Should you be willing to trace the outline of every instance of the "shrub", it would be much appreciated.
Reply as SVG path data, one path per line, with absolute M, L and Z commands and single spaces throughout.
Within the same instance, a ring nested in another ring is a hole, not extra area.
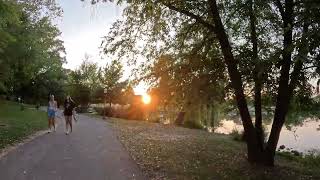
M 80 107 L 76 107 L 75 109 L 77 113 L 87 113 L 88 111 L 88 106 L 78 106 Z
M 235 129 L 234 128 L 230 134 L 234 140 L 239 141 L 245 141 L 244 134 L 244 132 L 240 132 L 239 130 Z
M 148 117 L 148 121 L 151 122 L 160 123 L 160 119 L 158 113 L 155 113 L 153 112 L 149 114 Z
M 203 129 L 203 126 L 200 122 L 188 120 L 184 122 L 183 126 L 188 128 L 195 129 Z
M 311 152 L 307 154 L 298 156 L 293 153 L 295 151 L 285 151 L 281 152 L 277 152 L 277 156 L 278 155 L 287 159 L 297 161 L 306 166 L 316 168 L 320 168 L 320 156 L 319 152 Z
M 108 104 L 104 109 L 104 106 L 100 104 L 97 104 L 92 106 L 97 113 L 102 116 L 105 114 L 107 117 L 113 117 L 127 119 L 142 120 L 144 116 L 142 109 L 136 108 L 138 107 L 134 107 L 127 105 L 116 105 L 112 104 L 111 107 Z
M 320 168 L 320 154 L 315 152 L 312 152 L 312 153 L 304 155 L 301 159 L 302 163 L 309 166 L 316 167 Z
M 112 115 L 112 108 L 111 108 L 107 106 L 106 108 L 105 106 L 105 110 L 103 107 L 94 107 L 94 109 L 99 115 L 103 116 L 104 114 L 104 112 L 106 116 L 111 117 L 112 117 L 113 113 Z

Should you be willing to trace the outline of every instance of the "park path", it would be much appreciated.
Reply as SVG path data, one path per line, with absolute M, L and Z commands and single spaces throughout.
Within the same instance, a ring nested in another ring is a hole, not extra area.
M 110 180 L 145 179 L 140 170 L 119 141 L 114 133 L 107 123 L 100 120 L 83 115 L 78 115 L 78 121 L 74 128 L 74 132 L 69 135 L 64 134 L 64 125 L 61 119 L 56 120 L 60 121 L 56 132 L 43 135 L 19 147 L 0 159 L 0 179 L 3 180 Z

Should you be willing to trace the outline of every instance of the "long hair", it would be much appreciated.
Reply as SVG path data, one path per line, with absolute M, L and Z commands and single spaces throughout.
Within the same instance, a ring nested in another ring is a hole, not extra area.
M 71 97 L 72 96 L 67 96 L 65 99 L 64 103 L 67 103 L 68 99 L 70 103 L 74 103 L 74 102 Z

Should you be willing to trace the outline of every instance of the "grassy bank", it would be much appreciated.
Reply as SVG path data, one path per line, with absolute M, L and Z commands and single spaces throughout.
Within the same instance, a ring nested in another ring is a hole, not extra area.
M 119 138 L 134 159 L 150 179 L 245 179 L 320 179 L 320 168 L 319 163 L 307 163 L 291 157 L 276 155 L 276 166 L 273 168 L 259 167 L 249 164 L 246 160 L 246 144 L 233 140 L 231 136 L 208 133 L 203 131 L 153 123 L 149 123 L 140 121 L 131 121 L 119 119 L 108 119 L 107 121 L 116 131 Z
M 4 101 L 0 101 L 0 149 L 20 141 L 24 138 L 31 134 L 43 129 L 47 128 L 47 123 L 46 116 L 45 112 L 35 110 L 30 107 L 32 106 L 27 106 L 21 112 L 19 104 L 12 102 Z

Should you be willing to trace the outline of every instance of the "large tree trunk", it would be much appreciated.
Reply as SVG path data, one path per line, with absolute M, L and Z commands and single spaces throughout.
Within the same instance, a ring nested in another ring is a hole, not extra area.
M 258 46 L 256 28 L 256 17 L 254 13 L 255 10 L 253 0 L 249 0 L 249 10 L 250 28 L 250 32 L 252 47 L 252 54 L 253 62 L 255 63 L 254 76 L 254 85 L 255 83 L 254 90 L 254 99 L 255 119 L 255 127 L 257 135 L 257 139 L 259 146 L 260 150 L 263 151 L 264 139 L 262 124 L 262 119 L 261 92 L 262 86 L 261 69 L 261 65 L 258 56 Z
M 235 93 L 237 104 L 243 124 L 247 144 L 248 152 L 248 158 L 249 162 L 259 162 L 261 159 L 262 151 L 258 147 L 258 143 L 257 141 L 255 129 L 252 122 L 251 117 L 249 113 L 246 99 L 243 90 L 243 86 L 241 76 L 239 71 L 237 67 L 237 61 L 235 60 L 231 49 L 232 49 L 225 30 L 220 17 L 217 5 L 215 0 L 210 0 L 209 3 L 212 16 L 215 25 L 214 29 L 214 33 L 215 33 L 219 41 L 224 58 L 231 81 L 232 86 L 235 91 Z
M 294 68 L 290 78 L 291 80 L 289 86 L 288 84 L 287 93 L 287 102 L 286 106 L 280 105 L 278 106 L 280 106 L 278 112 L 282 107 L 282 112 L 275 114 L 274 118 L 278 120 L 278 121 L 274 120 L 274 125 L 276 121 L 276 127 L 272 129 L 266 150 L 266 154 L 270 164 L 274 164 L 273 159 L 270 158 L 274 155 L 277 144 L 277 140 L 278 141 L 281 128 L 280 125 L 282 126 L 285 120 L 285 115 L 287 114 L 290 101 L 293 95 L 294 88 L 295 88 L 298 82 L 298 78 L 300 73 L 303 66 L 303 62 L 305 57 L 307 57 L 308 52 L 307 41 L 306 36 L 308 32 L 308 26 L 309 26 L 308 22 L 305 22 L 303 28 L 302 42 L 302 46 L 299 49 L 298 57 L 294 65 Z M 277 100 L 277 105 L 280 104 Z M 290 9 L 290 5 L 289 8 L 287 9 Z
M 293 14 L 293 0 L 285 0 L 285 11 L 282 16 L 283 22 L 283 28 L 284 34 L 282 60 L 281 73 L 279 85 L 274 118 L 271 131 L 266 148 L 266 152 L 265 156 L 266 164 L 270 165 L 274 165 L 274 157 L 279 138 L 282 127 L 285 121 L 285 117 L 288 111 L 289 104 L 290 100 L 289 84 L 289 77 L 291 60 L 292 52 L 292 36 Z M 277 6 L 281 12 L 282 5 L 281 7 Z

